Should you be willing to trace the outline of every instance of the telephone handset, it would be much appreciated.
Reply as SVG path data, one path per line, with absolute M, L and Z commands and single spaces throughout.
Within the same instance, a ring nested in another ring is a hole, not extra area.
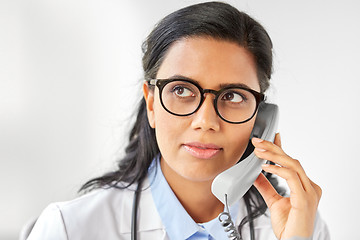
M 232 167 L 219 174 L 213 181 L 211 189 L 213 194 L 225 205 L 231 205 L 243 196 L 247 192 L 261 172 L 261 165 L 266 161 L 256 157 L 253 151 L 246 159 L 240 161 Z M 278 105 L 262 102 L 259 106 L 257 115 L 252 132 L 250 136 L 250 141 L 252 137 L 257 137 L 269 141 L 273 141 L 276 133 L 278 121 Z

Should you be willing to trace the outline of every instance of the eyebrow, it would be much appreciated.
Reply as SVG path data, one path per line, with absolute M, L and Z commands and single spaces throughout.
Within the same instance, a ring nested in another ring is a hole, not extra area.
M 248 85 L 241 83 L 222 83 L 219 85 L 220 89 L 225 88 L 234 88 L 238 87 L 248 89 L 253 89 L 248 86 Z M 168 79 L 172 79 L 187 80 L 195 83 L 201 86 L 201 83 L 200 85 L 199 81 L 193 79 L 182 75 L 177 74 L 168 78 Z

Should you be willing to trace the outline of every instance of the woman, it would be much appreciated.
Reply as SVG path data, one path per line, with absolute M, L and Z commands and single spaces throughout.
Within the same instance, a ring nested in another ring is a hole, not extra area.
M 118 170 L 88 181 L 81 190 L 96 190 L 70 202 L 51 204 L 40 217 L 28 239 L 130 239 L 131 235 L 140 239 L 227 239 L 226 233 L 216 217 L 224 210 L 224 206 L 211 192 L 211 183 L 218 174 L 236 164 L 246 151 L 256 115 L 257 107 L 263 98 L 263 94 L 268 88 L 272 70 L 272 42 L 263 27 L 247 15 L 224 3 L 210 2 L 190 6 L 172 13 L 159 22 L 143 44 L 143 66 L 145 77 L 143 88 L 144 95 L 138 109 L 136 121 L 130 135 L 125 157 L 119 161 Z M 241 200 L 228 209 L 242 239 L 329 239 L 327 227 L 317 214 L 317 208 L 321 195 L 321 189 L 307 177 L 299 162 L 289 156 L 281 149 L 280 137 L 277 133 L 274 143 L 255 138 L 251 140 L 256 155 L 275 164 L 266 164 L 254 184 Z M 290 190 L 290 197 L 282 197 L 283 191 L 278 187 L 276 179 L 272 174 L 285 178 Z

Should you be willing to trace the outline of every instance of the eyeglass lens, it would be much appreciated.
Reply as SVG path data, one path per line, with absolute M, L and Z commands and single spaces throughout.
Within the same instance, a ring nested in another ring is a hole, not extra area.
M 197 86 L 189 82 L 178 80 L 167 83 L 163 88 L 161 94 L 162 103 L 167 110 L 173 114 L 186 116 L 193 113 L 197 110 L 201 103 L 202 98 L 200 90 Z M 256 110 L 257 104 L 255 96 L 249 91 L 239 88 L 230 88 L 219 92 L 221 92 L 217 99 L 215 108 L 220 116 L 224 119 L 230 122 L 242 122 L 247 120 L 252 117 Z

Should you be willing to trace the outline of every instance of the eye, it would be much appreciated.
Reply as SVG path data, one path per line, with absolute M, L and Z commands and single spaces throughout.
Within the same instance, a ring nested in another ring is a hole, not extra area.
M 246 100 L 241 94 L 234 92 L 227 92 L 222 96 L 221 100 L 226 101 L 228 101 L 232 103 L 240 103 Z
M 192 97 L 196 95 L 189 89 L 183 86 L 175 86 L 172 90 L 171 92 L 175 93 L 178 97 Z

